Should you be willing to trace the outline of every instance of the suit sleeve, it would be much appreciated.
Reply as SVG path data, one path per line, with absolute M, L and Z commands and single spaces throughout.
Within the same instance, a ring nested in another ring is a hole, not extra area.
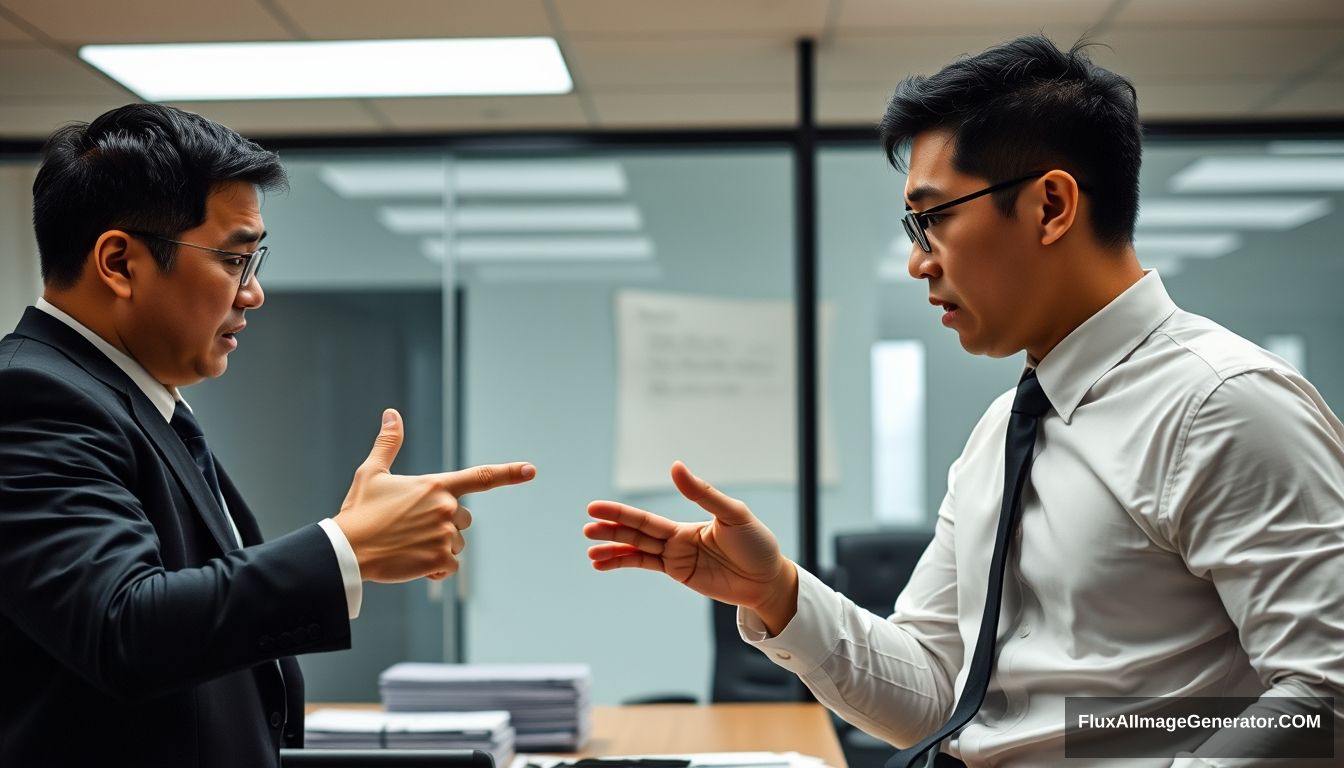
M 29 368 L 0 369 L 0 585 L 0 612 L 31 639 L 96 688 L 126 698 L 161 694 L 285 655 L 349 648 L 349 625 L 341 575 L 328 537 L 315 523 L 267 543 L 235 551 L 195 567 L 169 571 L 162 563 L 159 535 L 136 492 L 147 463 L 161 460 L 131 423 L 64 378 Z

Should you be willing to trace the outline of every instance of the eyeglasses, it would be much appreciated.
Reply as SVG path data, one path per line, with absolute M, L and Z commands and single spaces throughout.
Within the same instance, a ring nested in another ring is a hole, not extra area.
M 931 247 L 926 233 L 927 217 L 974 199 L 1044 176 L 1049 171 L 1038 171 L 1027 175 L 998 183 L 978 191 L 919 212 L 911 211 L 908 206 L 902 220 L 903 227 L 911 241 L 919 244 L 924 252 L 931 252 Z
M 268 246 L 261 246 L 254 252 L 235 252 L 179 241 L 155 234 L 136 230 L 123 230 L 130 234 L 140 237 L 189 247 L 213 253 L 225 258 L 225 263 L 237 260 L 242 262 L 231 266 L 241 269 L 239 284 L 239 289 L 247 287 L 254 275 L 259 273 L 269 251 Z

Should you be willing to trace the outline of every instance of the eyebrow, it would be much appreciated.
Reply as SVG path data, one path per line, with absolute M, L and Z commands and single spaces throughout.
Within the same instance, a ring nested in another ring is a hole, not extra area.
M 265 239 L 268 233 L 264 231 L 258 236 L 253 230 L 243 229 L 233 231 L 227 240 L 227 244 L 232 245 L 242 245 L 254 242 L 259 243 Z
M 943 195 L 942 191 L 935 187 L 928 185 L 922 185 L 917 187 L 906 195 L 907 204 L 906 209 L 911 210 L 911 203 L 917 203 L 924 199 Z

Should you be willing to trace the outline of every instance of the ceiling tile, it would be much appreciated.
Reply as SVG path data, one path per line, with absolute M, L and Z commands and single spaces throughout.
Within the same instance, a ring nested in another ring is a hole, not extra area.
M 1106 44 L 1092 49 L 1090 54 L 1096 63 L 1127 76 L 1168 75 L 1192 78 L 1270 77 L 1295 73 L 1344 44 L 1344 27 L 1300 27 L 1144 29 L 1118 27 L 1098 37 L 1098 42 Z
M 70 122 L 89 122 L 103 113 L 127 102 L 94 98 L 53 99 L 49 98 L 0 98 L 0 135 L 8 139 L 44 140 L 57 127 Z
M 414 132 L 459 131 L 518 131 L 556 129 L 586 129 L 590 127 L 579 98 L 573 95 L 558 96 L 496 97 L 463 97 L 428 99 L 385 99 L 372 101 L 373 107 L 391 121 L 396 130 Z
M 595 92 L 590 95 L 598 117 L 598 128 L 663 128 L 667 129 L 745 126 L 780 127 L 792 124 L 796 119 L 795 95 L 791 89 L 754 88 L 740 91 L 642 91 Z
M 41 46 L 0 46 L 0 98 L 27 97 L 60 99 L 85 96 L 112 99 L 136 100 L 134 96 L 99 73 L 91 67 L 62 53 Z
M 375 2 L 333 2 L 329 0 L 277 0 L 277 6 L 308 36 L 315 39 L 459 37 L 492 36 L 554 36 L 553 31 L 542 0 L 491 0 L 485 2 L 430 0 L 379 0 Z
M 859 126 L 871 125 L 875 127 L 883 113 L 893 89 L 875 84 L 869 86 L 857 85 L 819 88 L 817 96 L 817 120 L 819 124 L 828 125 Z M 876 143 L 876 132 L 873 139 Z
M 350 134 L 383 133 L 383 126 L 358 100 L 282 100 L 258 101 L 179 102 L 172 105 L 197 113 L 223 124 L 248 137 L 352 133 Z
M 123 2 L 54 2 L 50 0 L 5 0 L 5 6 L 51 38 L 76 43 L 173 42 L 232 40 L 239 41 L 286 39 L 290 35 L 273 16 L 256 0 L 233 0 L 227 3 L 216 0 L 127 0 Z M 72 12 L 72 5 L 77 6 L 77 12 Z
M 1290 116 L 1318 118 L 1327 117 L 1344 118 L 1344 75 L 1327 75 L 1309 80 L 1298 85 L 1267 107 L 1262 114 L 1286 117 Z
M 1114 0 L 991 0 L 942 0 L 917 4 L 887 0 L 844 0 L 835 27 L 842 32 L 870 31 L 880 29 L 901 31 L 942 27 L 964 29 L 998 26 L 1007 28 L 1005 39 L 1043 29 L 1050 35 L 1053 27 L 1086 28 L 1099 22 Z
M 31 43 L 35 41 L 26 32 L 3 17 L 0 17 L 0 43 L 13 42 L 20 42 Z
M 841 35 L 825 42 L 817 51 L 817 70 L 819 83 L 828 84 L 849 83 L 884 84 L 890 90 L 901 80 L 910 75 L 931 75 L 963 56 L 976 54 L 1004 40 L 1002 32 L 987 31 L 974 34 L 920 34 L 875 36 Z
M 1165 119 L 1247 118 L 1253 116 L 1252 109 L 1280 87 L 1281 80 L 1264 78 L 1254 79 L 1191 79 L 1174 80 L 1162 78 L 1139 78 L 1135 80 L 1140 115 L 1144 120 Z
M 675 2 L 632 2 L 628 0 L 554 0 L 563 26 L 568 34 L 604 34 L 623 37 L 676 36 L 692 33 L 739 35 L 744 32 L 759 36 L 806 35 L 819 36 L 823 31 L 830 0 L 679 0 Z
M 652 87 L 696 85 L 718 85 L 730 87 L 744 85 L 771 85 L 792 87 L 796 68 L 796 55 L 793 42 L 761 38 L 625 40 L 581 38 L 571 40 L 566 47 L 566 53 L 582 85 L 596 90 L 616 86 Z
M 1204 26 L 1226 22 L 1242 23 L 1262 28 L 1268 23 L 1315 21 L 1344 21 L 1344 4 L 1336 0 L 1274 0 L 1270 3 L 1260 0 L 1181 0 L 1177 3 L 1170 0 L 1128 0 L 1113 21 L 1117 24 L 1140 23 L 1144 24 L 1187 23 Z

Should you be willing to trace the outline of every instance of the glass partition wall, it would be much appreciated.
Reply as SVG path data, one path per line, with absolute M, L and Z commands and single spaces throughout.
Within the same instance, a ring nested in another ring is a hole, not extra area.
M 747 503 L 776 531 L 788 555 L 798 557 L 792 160 L 787 146 L 603 148 L 600 136 L 573 152 L 463 151 L 443 148 L 284 152 L 293 190 L 263 203 L 273 253 L 264 276 L 267 306 L 253 313 L 227 375 L 187 391 L 222 461 L 240 482 L 269 537 L 336 513 L 356 465 L 368 454 L 384 406 L 402 410 L 408 430 L 395 470 L 409 474 L 514 458 L 536 462 L 540 476 L 533 483 L 467 499 L 475 515 L 461 574 L 448 582 L 369 586 L 351 651 L 303 658 L 310 700 L 377 700 L 377 673 L 399 660 L 582 661 L 592 664 L 597 704 L 671 692 L 707 699 L 712 651 L 709 603 L 656 573 L 591 571 L 581 532 L 588 500 L 613 497 L 685 521 L 705 515 L 672 491 L 666 467 L 677 458 Z M 990 400 L 1013 385 L 1022 361 L 968 356 L 927 303 L 925 286 L 905 273 L 909 247 L 899 225 L 903 180 L 870 141 L 826 144 L 818 155 L 820 560 L 828 568 L 838 532 L 930 529 L 951 463 Z M 1271 349 L 1305 370 L 1337 412 L 1344 408 L 1344 253 L 1344 142 L 1299 139 L 1154 137 L 1146 146 L 1138 243 L 1141 262 L 1158 269 L 1176 301 Z
M 822 300 L 836 305 L 835 353 L 820 373 L 827 382 L 842 462 L 839 482 L 822 485 L 820 501 L 822 564 L 834 566 L 832 543 L 837 533 L 889 530 L 930 531 L 946 487 L 946 474 L 977 420 L 996 396 L 1014 387 L 1023 364 L 1022 356 L 998 360 L 967 355 L 927 301 L 927 285 L 910 277 L 906 269 L 911 246 L 899 225 L 904 177 L 888 166 L 875 142 L 868 146 L 827 147 L 819 155 L 819 290 Z M 1287 359 L 1306 373 L 1338 414 L 1344 410 L 1344 227 L 1344 142 L 1315 139 L 1203 139 L 1169 137 L 1148 139 L 1141 178 L 1141 209 L 1135 241 L 1140 263 L 1157 270 L 1178 306 L 1206 316 Z

